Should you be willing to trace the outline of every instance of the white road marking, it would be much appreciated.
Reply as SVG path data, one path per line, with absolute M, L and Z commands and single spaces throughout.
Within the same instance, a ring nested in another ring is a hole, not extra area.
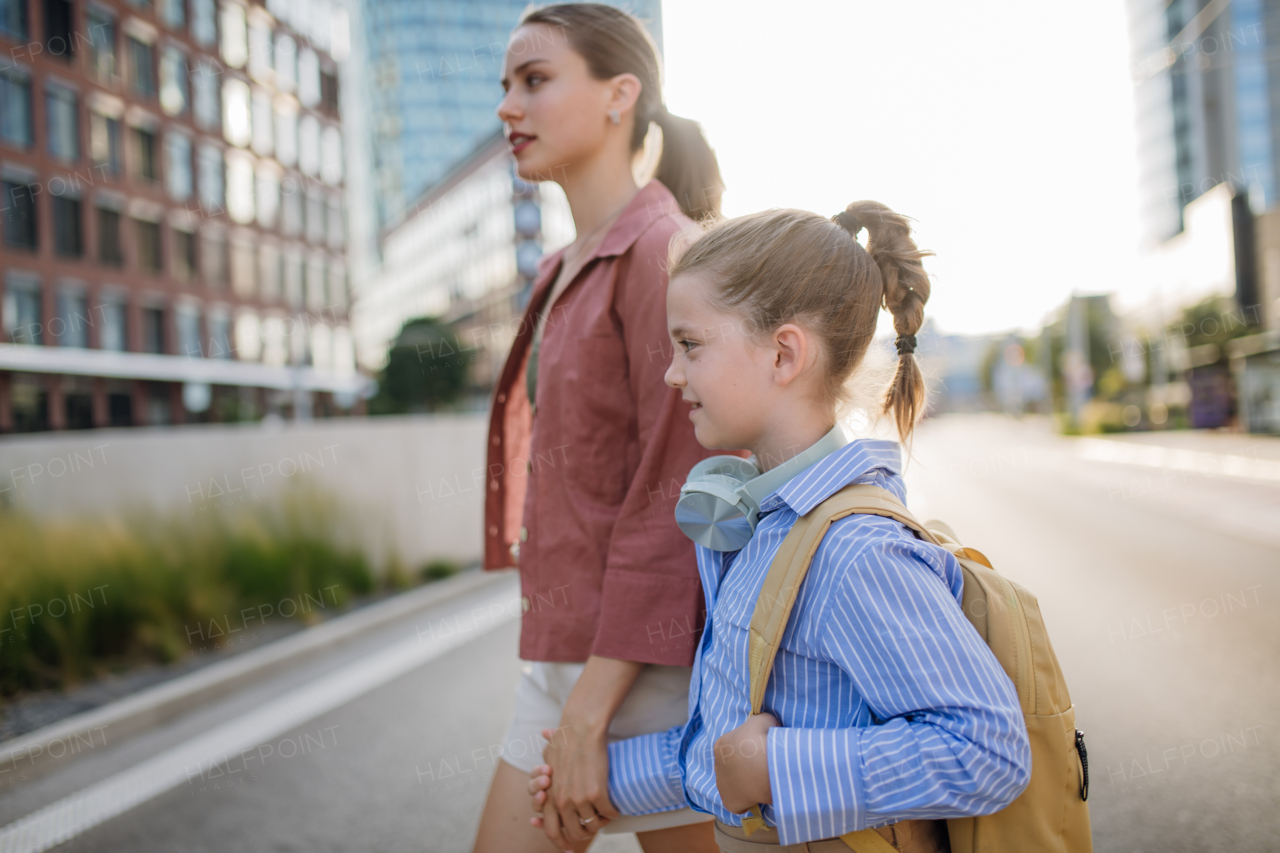
M 1076 440 L 1077 456 L 1082 459 L 1196 473 L 1211 476 L 1225 476 L 1269 482 L 1280 482 L 1280 461 L 1240 455 L 1217 453 L 1155 445 L 1136 444 L 1111 440 L 1086 438 Z
M 487 593 L 469 613 L 454 612 L 427 625 L 419 621 L 416 635 L 361 659 L 182 744 L 23 817 L 0 829 L 0 853 L 41 853 L 134 808 L 221 763 L 383 685 L 521 615 L 521 601 L 509 588 Z

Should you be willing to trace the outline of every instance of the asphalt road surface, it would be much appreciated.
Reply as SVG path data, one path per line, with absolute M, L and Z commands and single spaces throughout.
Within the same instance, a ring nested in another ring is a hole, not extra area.
M 1280 441 L 1245 437 L 1151 438 L 1133 442 L 1057 438 L 1042 423 L 951 417 L 924 425 L 916 440 L 907 474 L 912 509 L 922 518 L 941 517 L 1000 570 L 1037 594 L 1088 740 L 1092 783 L 1089 801 L 1098 851 L 1270 851 L 1280 849 L 1280 751 L 1277 747 L 1280 635 L 1276 576 L 1280 561 Z M 470 631 L 467 642 L 263 742 L 248 761 L 233 756 L 218 766 L 197 764 L 178 786 L 97 824 L 73 809 L 87 828 L 56 849 L 70 851 L 468 851 L 519 676 L 516 621 L 508 619 Z M 5 826 L 96 786 L 101 802 L 131 770 L 351 667 L 371 666 L 394 643 L 456 629 L 494 592 L 515 598 L 513 578 L 499 587 L 461 597 L 264 685 L 237 694 L 138 738 L 94 747 L 72 766 L 37 780 L 0 776 L 0 850 L 24 849 L 4 842 Z M 602 838 L 597 851 L 637 851 L 633 836 Z

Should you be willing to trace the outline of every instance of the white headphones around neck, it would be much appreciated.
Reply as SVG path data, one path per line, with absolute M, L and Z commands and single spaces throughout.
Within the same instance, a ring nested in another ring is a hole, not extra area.
M 818 461 L 849 442 L 839 424 L 812 446 L 762 475 L 754 456 L 747 459 L 725 455 L 710 457 L 693 466 L 681 491 L 675 511 L 676 522 L 682 531 L 695 542 L 715 551 L 734 551 L 743 548 L 751 538 L 757 525 L 761 501 Z

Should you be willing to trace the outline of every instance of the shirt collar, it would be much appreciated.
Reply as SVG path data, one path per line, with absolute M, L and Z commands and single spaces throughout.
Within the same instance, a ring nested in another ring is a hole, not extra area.
M 820 460 L 787 482 L 761 503 L 761 513 L 777 509 L 784 503 L 801 517 L 845 486 L 855 483 L 872 483 L 887 489 L 905 503 L 905 488 L 901 478 L 901 449 L 898 443 L 886 440 L 860 439 L 851 442 Z
M 610 227 L 605 237 L 586 260 L 584 267 L 594 258 L 623 255 L 653 223 L 668 216 L 681 214 L 678 203 L 670 191 L 660 181 L 652 180 L 641 188 Z M 562 262 L 565 247 L 542 258 L 539 263 L 540 278 L 545 276 Z

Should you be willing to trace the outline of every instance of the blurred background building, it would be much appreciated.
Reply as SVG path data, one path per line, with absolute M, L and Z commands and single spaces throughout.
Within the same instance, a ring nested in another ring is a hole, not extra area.
M 228 0 L 168 0 L 129 2 L 0 0 L 0 167 L 3 171 L 2 323 L 5 346 L 0 347 L 0 431 L 15 431 L 250 419 L 272 412 L 299 418 L 352 411 L 365 380 L 357 373 L 348 321 L 343 148 L 336 60 L 348 51 L 347 13 L 321 0 L 257 3 Z

